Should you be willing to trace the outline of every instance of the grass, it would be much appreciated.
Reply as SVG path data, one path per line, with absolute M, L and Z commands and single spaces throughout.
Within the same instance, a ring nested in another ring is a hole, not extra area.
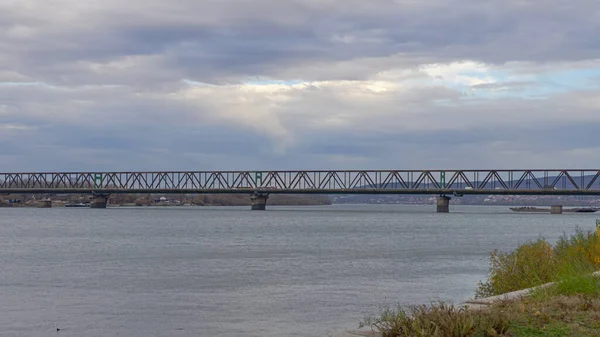
M 458 307 L 442 302 L 436 304 L 416 306 L 405 309 L 399 307 L 395 310 L 385 309 L 380 316 L 367 317 L 361 322 L 360 327 L 369 326 L 381 332 L 383 337 L 410 336 L 452 337 L 471 336 L 496 336 L 507 331 L 509 326 L 508 315 L 502 312 L 483 312 L 475 315 L 464 307 Z
M 586 279 L 577 280 L 573 279 L 563 285 L 549 288 L 548 292 L 525 298 L 519 301 L 508 301 L 495 304 L 486 309 L 476 310 L 468 310 L 464 307 L 457 307 L 442 302 L 429 305 L 416 306 L 405 309 L 400 307 L 395 310 L 385 309 L 380 315 L 368 317 L 360 323 L 360 327 L 368 326 L 380 332 L 383 337 L 444 337 L 533 336 L 600 336 L 600 284 L 597 278 L 593 283 Z M 579 288 L 584 293 L 578 293 Z
M 570 236 L 563 234 L 554 247 L 544 239 L 540 239 L 523 244 L 513 251 L 506 253 L 495 251 L 491 253 L 490 262 L 490 276 L 486 282 L 480 282 L 476 291 L 476 297 L 487 297 L 536 286 L 542 284 L 560 280 L 566 275 L 580 275 L 590 273 L 600 269 L 600 234 L 591 231 L 587 232 L 577 229 L 575 234 Z
M 505 336 L 600 336 L 600 295 L 597 291 L 596 294 L 558 295 L 541 299 L 537 298 L 527 298 L 521 301 L 504 304 L 504 309 L 511 312 L 509 319 L 510 323 Z
M 584 232 L 578 229 L 575 234 L 570 236 L 564 234 L 553 247 L 543 239 L 525 243 L 508 253 L 492 252 L 490 259 L 490 275 L 487 281 L 478 285 L 475 297 L 487 297 L 532 287 L 550 282 L 556 282 L 551 286 L 534 290 L 529 296 L 520 300 L 499 302 L 481 310 L 471 310 L 442 302 L 406 308 L 384 309 L 379 315 L 367 317 L 360 323 L 359 327 L 369 327 L 381 333 L 383 337 L 421 337 L 426 336 L 439 337 L 536 336 L 600 336 L 600 277 L 595 277 L 590 274 L 600 268 L 600 232 Z

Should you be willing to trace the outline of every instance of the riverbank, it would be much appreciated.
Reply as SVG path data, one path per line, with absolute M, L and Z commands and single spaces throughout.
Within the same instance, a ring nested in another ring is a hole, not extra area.
M 584 281 L 596 289 L 589 288 L 590 292 L 585 292 L 568 295 L 557 293 L 553 295 L 540 295 L 496 302 L 484 308 L 472 309 L 443 304 L 415 307 L 406 312 L 399 311 L 392 313 L 389 321 L 371 322 L 379 325 L 378 331 L 357 331 L 339 335 L 349 337 L 368 336 L 377 337 L 412 336 L 437 336 L 441 337 L 452 336 L 462 337 L 473 336 L 567 336 L 572 337 L 587 336 L 591 337 L 600 335 L 600 282 L 597 278 L 592 282 Z
M 459 337 L 480 336 L 598 336 L 600 332 L 600 252 L 600 223 L 595 231 L 584 232 L 579 230 L 569 237 L 563 235 L 554 246 L 541 239 L 523 244 L 513 251 L 507 253 L 493 252 L 490 259 L 490 275 L 487 281 L 479 284 L 476 294 L 476 299 L 459 306 L 443 303 L 415 306 L 407 308 L 385 309 L 380 315 L 367 317 L 360 324 L 361 328 L 368 327 L 382 337 L 411 336 L 455 336 Z M 359 336 L 360 332 L 348 333 Z
M 123 206 L 127 207 L 136 206 L 249 206 L 252 204 L 249 195 L 245 194 L 206 194 L 193 197 L 176 197 L 170 198 L 158 196 L 120 195 L 113 195 L 109 197 L 108 207 L 116 207 Z M 331 205 L 331 201 L 327 196 L 319 195 L 295 195 L 273 194 L 269 196 L 268 205 L 273 206 L 308 206 Z M 52 207 L 64 207 L 67 205 L 81 205 L 89 202 L 90 196 L 79 196 L 74 196 L 60 197 L 51 197 L 52 203 Z M 0 201 L 0 207 L 38 207 L 40 200 L 46 199 L 37 195 L 37 198 L 21 199 L 17 202 Z

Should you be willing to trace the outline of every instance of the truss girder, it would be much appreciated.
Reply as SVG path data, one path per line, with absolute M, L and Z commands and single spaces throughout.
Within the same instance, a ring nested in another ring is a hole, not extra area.
M 219 192 L 243 193 L 247 190 L 268 190 L 274 193 L 301 191 L 307 192 L 388 193 L 413 193 L 421 191 L 444 194 L 460 191 L 469 194 L 483 194 L 491 191 L 500 194 L 527 192 L 545 192 L 545 194 L 564 194 L 581 192 L 600 193 L 600 169 L 564 170 L 550 169 L 546 170 L 367 170 L 295 171 L 187 171 L 165 172 L 48 172 L 26 173 L 0 173 L 0 192 L 33 190 L 62 191 L 89 189 L 99 191 L 104 190 L 146 193 L 150 191 L 199 191 L 204 193 Z

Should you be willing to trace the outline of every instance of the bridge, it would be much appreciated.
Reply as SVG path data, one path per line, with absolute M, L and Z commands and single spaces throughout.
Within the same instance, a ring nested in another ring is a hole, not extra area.
M 474 194 L 497 195 L 600 195 L 600 169 L 541 169 L 517 170 L 340 170 L 300 171 L 183 171 L 161 172 L 49 172 L 27 173 L 0 173 L 0 194 L 79 194 L 88 193 L 94 196 L 92 207 L 105 209 L 109 195 L 118 193 L 163 194 L 206 194 L 229 193 L 248 194 L 252 201 L 252 210 L 265 210 L 269 194 L 395 194 L 438 195 L 437 212 L 448 212 L 450 197 Z

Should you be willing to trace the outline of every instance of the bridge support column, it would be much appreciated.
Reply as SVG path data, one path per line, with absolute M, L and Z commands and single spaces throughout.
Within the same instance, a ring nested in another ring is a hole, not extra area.
M 449 203 L 451 198 L 446 196 L 440 196 L 438 197 L 437 198 L 437 212 L 440 213 L 448 213 L 449 211 Z
M 90 208 L 94 208 L 101 209 L 107 208 L 108 199 L 109 195 L 98 194 L 94 194 L 94 198 L 90 204 Z
M 563 212 L 563 206 L 561 205 L 552 205 L 551 208 L 551 214 L 562 214 Z
M 251 210 L 266 210 L 266 206 L 268 197 L 270 195 L 266 194 L 256 193 L 251 196 L 251 199 L 252 203 Z
M 38 207 L 41 208 L 50 208 L 52 207 L 52 203 L 51 199 L 46 199 L 44 200 L 40 200 L 38 204 Z

